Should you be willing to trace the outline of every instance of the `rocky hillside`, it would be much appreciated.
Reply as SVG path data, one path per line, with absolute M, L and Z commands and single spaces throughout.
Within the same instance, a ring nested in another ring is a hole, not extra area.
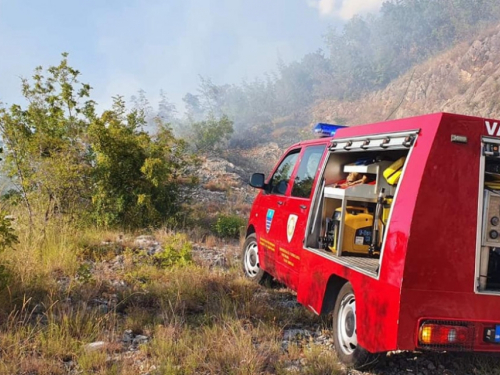
M 443 111 L 448 112 L 487 117 L 500 117 L 500 103 L 497 99 L 500 88 L 500 24 L 474 40 L 464 43 L 416 67 L 393 82 L 386 89 L 370 94 L 358 101 L 344 102 L 332 100 L 316 103 L 311 112 L 313 122 L 333 122 L 337 119 L 345 119 L 346 124 L 351 125 L 382 121 L 388 118 L 392 119 Z

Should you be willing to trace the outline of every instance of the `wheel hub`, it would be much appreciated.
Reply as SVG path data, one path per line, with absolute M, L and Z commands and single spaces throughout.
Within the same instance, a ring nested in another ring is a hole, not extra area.
M 255 252 L 251 252 L 249 257 L 250 259 L 250 263 L 253 267 L 254 266 L 257 264 L 257 254 L 256 256 Z
M 349 294 L 343 297 L 338 315 L 337 328 L 337 333 L 340 348 L 345 354 L 350 355 L 353 353 L 357 346 L 356 321 L 356 309 L 354 296 L 353 294 Z
M 355 319 L 354 315 L 352 311 L 347 312 L 345 328 L 346 329 L 346 333 L 348 337 L 352 337 L 354 333 L 355 325 Z
M 259 270 L 259 265 L 258 248 L 256 242 L 250 242 L 246 248 L 244 258 L 244 264 L 245 270 L 248 276 L 253 278 L 258 274 Z

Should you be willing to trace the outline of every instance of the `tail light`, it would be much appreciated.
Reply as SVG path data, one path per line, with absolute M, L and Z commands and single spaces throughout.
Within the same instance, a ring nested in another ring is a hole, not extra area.
M 427 320 L 422 323 L 419 329 L 418 341 L 420 347 L 428 349 L 445 350 L 468 350 L 472 348 L 474 337 L 474 326 L 465 322 L 434 321 Z

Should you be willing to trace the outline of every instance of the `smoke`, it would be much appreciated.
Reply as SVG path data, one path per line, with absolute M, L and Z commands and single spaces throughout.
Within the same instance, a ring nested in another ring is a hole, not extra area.
M 325 17 L 332 16 L 339 17 L 344 20 L 348 20 L 357 14 L 366 12 L 377 11 L 385 0 L 309 0 L 308 3 L 311 7 L 318 9 L 320 15 Z

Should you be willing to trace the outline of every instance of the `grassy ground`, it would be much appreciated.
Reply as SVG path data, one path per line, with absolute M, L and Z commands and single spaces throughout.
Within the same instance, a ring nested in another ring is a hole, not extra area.
M 310 343 L 291 344 L 286 351 L 281 348 L 283 328 L 301 321 L 308 322 L 319 320 L 301 308 L 281 309 L 271 307 L 288 292 L 281 290 L 266 291 L 242 278 L 236 265 L 229 265 L 229 269 L 211 269 L 190 260 L 190 244 L 184 235 L 173 236 L 157 233 L 169 251 L 163 255 L 150 256 L 135 246 L 132 240 L 114 233 L 79 231 L 59 226 L 46 230 L 45 236 L 33 240 L 22 236 L 15 250 L 6 250 L 0 257 L 1 270 L 0 281 L 0 374 L 142 374 L 286 374 L 294 361 L 304 361 L 303 373 L 316 374 L 337 373 L 341 370 L 332 352 L 326 352 Z M 125 332 L 144 339 L 136 346 L 123 342 Z M 87 344 L 97 343 L 95 349 Z

